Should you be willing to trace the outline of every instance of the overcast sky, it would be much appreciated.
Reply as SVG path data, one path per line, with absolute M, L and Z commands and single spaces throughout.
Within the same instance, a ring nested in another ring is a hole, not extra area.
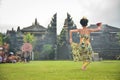
M 15 30 L 19 25 L 21 28 L 26 27 L 30 26 L 34 21 L 36 17 L 37 18 L 40 25 L 42 25 L 45 27 L 47 27 L 51 20 L 52 16 L 56 13 L 57 13 L 57 23 L 58 33 L 60 32 L 63 26 L 65 18 L 67 17 L 67 11 L 72 17 L 74 22 L 77 26 L 79 29 L 81 25 L 79 23 L 80 19 L 84 16 L 86 16 L 89 20 L 89 25 L 91 24 L 95 24 L 98 22 L 102 22 L 103 24 L 107 24 L 115 27 L 119 27 L 120 29 L 120 0 L 0 0 L 0 31 L 4 32 L 8 29 L 9 29 L 10 31 L 13 26 Z M 7 26 L 7 25 L 11 25 L 8 27 Z

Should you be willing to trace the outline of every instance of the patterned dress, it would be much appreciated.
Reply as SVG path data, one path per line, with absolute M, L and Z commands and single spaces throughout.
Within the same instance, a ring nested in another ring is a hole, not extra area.
M 80 43 L 79 44 L 77 43 L 72 42 L 71 45 L 73 56 L 74 61 L 82 61 L 80 60 L 87 61 L 91 61 L 92 57 L 91 56 L 93 51 L 92 50 L 91 43 L 90 45 L 89 39 L 90 41 L 90 36 L 85 34 L 81 34 L 83 35 L 80 35 Z

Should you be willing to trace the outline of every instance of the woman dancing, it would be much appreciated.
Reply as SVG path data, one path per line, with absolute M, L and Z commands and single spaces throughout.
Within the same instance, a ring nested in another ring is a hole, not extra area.
M 83 28 L 82 29 L 78 29 L 70 30 L 70 42 L 72 49 L 73 54 L 77 54 L 77 56 L 79 59 L 80 60 L 84 61 L 83 62 L 82 68 L 80 69 L 85 70 L 87 69 L 85 68 L 89 65 L 87 64 L 90 64 L 91 60 L 91 55 L 93 51 L 92 52 L 92 48 L 90 42 L 90 33 L 93 32 L 101 30 L 102 26 L 102 24 L 101 23 L 97 23 L 97 25 L 98 27 L 94 29 L 91 29 L 87 28 L 88 20 L 88 19 L 84 17 L 80 20 L 80 24 L 81 24 Z M 75 32 L 79 32 L 80 34 L 80 43 L 79 44 L 72 42 L 72 33 Z

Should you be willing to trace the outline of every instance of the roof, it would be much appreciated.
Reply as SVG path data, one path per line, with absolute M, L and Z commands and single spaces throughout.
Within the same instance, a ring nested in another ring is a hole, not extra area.
M 14 36 L 16 32 L 12 27 L 12 30 L 7 30 L 7 34 L 14 34 Z
M 37 19 L 35 19 L 35 21 L 31 26 L 23 28 L 21 31 L 24 32 L 45 32 L 47 29 L 41 25 L 39 25 L 39 22 L 38 24 Z
M 99 32 L 104 32 L 102 31 L 107 32 L 120 32 L 120 28 L 115 27 L 105 24 L 102 25 L 102 30 Z M 98 27 L 94 24 L 91 25 L 87 28 L 93 28 L 93 29 Z

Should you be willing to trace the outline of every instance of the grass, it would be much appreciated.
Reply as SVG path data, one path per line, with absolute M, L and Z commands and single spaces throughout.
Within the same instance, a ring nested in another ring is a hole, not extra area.
M 65 61 L 32 61 L 29 63 L 19 63 L 11 64 L 13 63 L 0 64 L 0 80 L 120 80 L 120 61 L 105 61 L 97 62 L 93 62 L 89 65 L 87 70 L 86 71 L 82 71 L 80 68 L 82 64 L 82 62 Z

